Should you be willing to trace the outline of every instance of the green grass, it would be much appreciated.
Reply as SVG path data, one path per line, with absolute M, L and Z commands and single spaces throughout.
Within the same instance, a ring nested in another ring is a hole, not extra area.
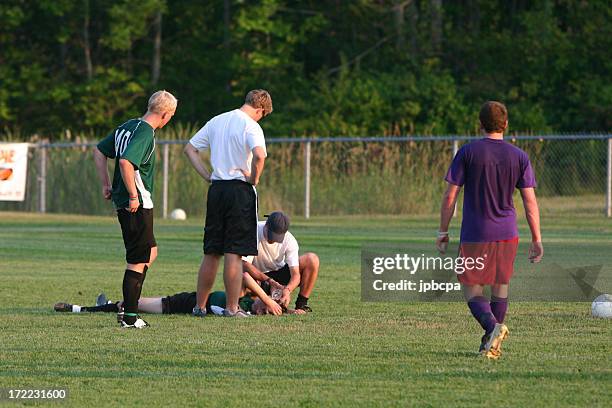
M 0 213 L 0 387 L 68 387 L 70 394 L 66 406 L 298 406 L 309 407 L 332 406 L 610 406 L 612 402 L 612 321 L 590 318 L 588 303 L 511 303 L 507 324 L 512 332 L 500 361 L 488 362 L 476 356 L 480 331 L 463 303 L 364 303 L 360 301 L 360 251 L 362 243 L 371 241 L 400 243 L 428 239 L 437 228 L 434 217 L 329 217 L 295 221 L 292 229 L 304 251 L 317 251 L 322 261 L 321 276 L 311 301 L 314 313 L 306 316 L 262 317 L 245 320 L 214 318 L 197 319 L 189 316 L 148 316 L 151 328 L 140 331 L 119 330 L 114 315 L 90 315 L 56 314 L 50 309 L 57 300 L 89 305 L 102 289 L 113 299 L 120 297 L 123 250 L 118 226 L 114 218 Z M 201 252 L 202 224 L 198 218 L 187 222 L 157 221 L 156 234 L 161 252 L 145 283 L 144 296 L 166 295 L 194 288 Z M 571 256 L 588 265 L 583 244 L 596 244 L 602 258 L 612 245 L 612 222 L 595 213 L 581 218 L 549 215 L 544 220 L 544 236 L 553 248 L 546 255 L 545 264 L 562 263 Z

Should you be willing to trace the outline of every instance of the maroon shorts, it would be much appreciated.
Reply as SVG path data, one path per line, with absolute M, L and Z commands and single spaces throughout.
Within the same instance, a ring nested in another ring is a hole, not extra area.
M 513 274 L 514 268 L 514 261 L 517 253 L 518 243 L 518 236 L 512 239 L 492 242 L 468 243 L 461 243 L 459 250 L 459 257 L 463 259 L 463 265 L 456 265 L 456 271 L 460 283 L 468 285 L 483 285 L 508 284 Z

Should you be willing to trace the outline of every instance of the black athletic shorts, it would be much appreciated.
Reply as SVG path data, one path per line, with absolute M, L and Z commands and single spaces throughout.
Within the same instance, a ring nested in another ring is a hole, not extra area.
M 162 298 L 162 314 L 191 314 L 196 304 L 196 292 L 183 292 L 170 296 Z
M 290 270 L 288 265 L 286 263 L 283 267 L 275 271 L 273 271 L 266 273 L 267 276 L 273 279 L 280 284 L 285 286 L 289 283 L 291 276 Z
M 254 187 L 249 183 L 239 180 L 213 181 L 208 191 L 207 204 L 207 211 L 205 225 L 203 250 L 205 254 L 219 254 L 231 253 L 243 256 L 257 255 L 257 196 Z
M 196 304 L 197 299 L 196 296 L 196 292 L 183 292 L 162 298 L 162 314 L 191 314 Z M 215 305 L 225 307 L 225 292 L 210 292 L 206 305 L 207 314 L 208 313 L 212 314 L 211 305 L 211 300 Z
M 124 209 L 117 210 L 118 219 L 121 226 L 122 234 L 126 252 L 126 262 L 132 264 L 148 263 L 150 260 L 151 248 L 157 246 L 153 232 L 153 209 L 144 209 L 140 206 L 134 214 Z

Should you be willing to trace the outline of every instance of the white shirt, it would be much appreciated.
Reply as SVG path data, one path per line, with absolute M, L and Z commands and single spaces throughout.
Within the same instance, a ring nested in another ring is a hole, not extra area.
M 260 221 L 257 226 L 258 244 L 258 254 L 255 258 L 254 256 L 243 257 L 243 260 L 253 264 L 259 270 L 265 273 L 281 269 L 286 264 L 290 267 L 299 267 L 299 248 L 296 238 L 288 231 L 285 235 L 282 243 L 274 243 L 270 244 L 264 236 L 264 232 L 265 221 Z
M 246 182 L 244 175 L 240 170 L 251 172 L 252 149 L 256 147 L 262 147 L 267 156 L 263 130 L 257 122 L 240 109 L 236 109 L 216 116 L 207 122 L 190 140 L 191 145 L 198 150 L 210 148 L 210 158 L 213 171 L 211 180 L 227 180 L 238 179 Z

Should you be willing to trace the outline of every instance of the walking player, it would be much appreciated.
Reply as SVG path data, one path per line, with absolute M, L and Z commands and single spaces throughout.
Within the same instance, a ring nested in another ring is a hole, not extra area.
M 200 176 L 211 183 L 208 193 L 204 238 L 204 256 L 198 273 L 197 290 L 197 303 L 193 311 L 194 316 L 204 316 L 206 312 L 205 306 L 216 276 L 221 257 L 224 256 L 224 281 L 227 300 L 225 315 L 229 317 L 247 317 L 238 307 L 242 276 L 242 267 L 241 256 L 257 255 L 257 205 L 256 186 L 263 170 L 266 151 L 264 133 L 257 122 L 272 112 L 272 102 L 269 93 L 264 90 L 252 90 L 246 95 L 245 102 L 242 107 L 219 115 L 208 121 L 192 138 L 184 150 L 191 163 Z M 212 174 L 208 172 L 198 153 L 201 149 L 210 149 L 210 159 L 212 167 Z
M 126 268 L 123 281 L 123 295 L 124 313 L 119 320 L 122 328 L 143 328 L 149 325 L 137 315 L 138 304 L 147 270 L 157 257 L 157 246 L 153 232 L 153 182 L 155 162 L 155 146 L 154 131 L 166 125 L 175 113 L 177 101 L 173 95 L 166 91 L 157 91 L 149 98 L 147 111 L 142 118 L 129 120 L 120 126 L 99 143 L 94 151 L 94 159 L 98 175 L 102 184 L 102 194 L 105 199 L 112 199 L 121 227 L 126 253 Z M 107 158 L 115 159 L 115 166 L 112 187 L 109 180 Z
M 484 258 L 484 267 L 479 269 L 475 266 L 458 275 L 459 281 L 463 284 L 464 294 L 471 312 L 485 331 L 479 350 L 488 358 L 497 359 L 501 354 L 501 342 L 508 336 L 508 329 L 504 323 L 508 302 L 508 287 L 513 271 L 518 244 L 518 232 L 513 197 L 515 187 L 520 190 L 531 234 L 531 243 L 528 257 L 531 262 L 539 262 L 544 254 L 541 241 L 539 211 L 535 195 L 536 180 L 527 153 L 502 139 L 508 124 L 507 108 L 500 102 L 488 101 L 480 109 L 480 122 L 485 138 L 467 144 L 458 151 L 446 175 L 448 186 L 442 200 L 440 228 L 436 243 L 439 250 L 444 253 L 449 240 L 448 228 L 461 186 L 465 186 L 460 243 L 460 256 L 464 258 Z M 492 296 L 490 301 L 483 294 L 484 285 L 491 286 Z

